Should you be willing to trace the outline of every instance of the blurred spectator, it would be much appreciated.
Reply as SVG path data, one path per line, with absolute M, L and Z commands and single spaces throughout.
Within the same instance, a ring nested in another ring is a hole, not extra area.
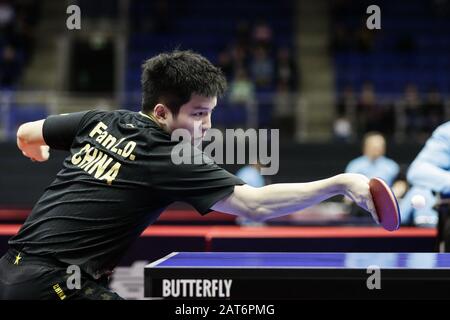
M 257 87 L 266 88 L 270 87 L 272 84 L 274 76 L 274 64 L 268 55 L 267 50 L 263 47 L 260 46 L 254 49 L 253 58 L 251 62 L 250 67 L 252 78 L 257 86 Z
M 405 119 L 405 130 L 406 136 L 417 139 L 419 134 L 422 130 L 423 126 L 423 115 L 422 104 L 418 92 L 417 87 L 412 84 L 408 84 L 405 89 L 404 96 L 400 103 Z
M 217 63 L 230 82 L 229 101 L 233 104 L 244 104 L 253 103 L 259 110 L 259 117 L 250 117 L 259 123 L 254 125 L 269 126 L 278 126 L 284 122 L 283 132 L 293 132 L 292 102 L 292 92 L 298 90 L 298 73 L 296 63 L 289 48 L 285 47 L 281 48 L 273 47 L 273 33 L 269 24 L 261 20 L 254 24 L 252 30 L 248 27 L 252 24 L 247 20 L 241 20 L 236 23 L 234 38 L 229 42 L 228 48 L 218 53 Z M 276 60 L 270 53 L 276 52 Z
M 382 134 L 378 132 L 369 132 L 364 136 L 363 143 L 363 155 L 350 161 L 345 170 L 346 173 L 354 173 L 361 174 L 370 179 L 376 177 L 382 178 L 389 186 L 393 186 L 395 180 L 399 174 L 400 168 L 398 164 L 393 160 L 385 157 L 386 147 L 386 143 Z M 353 204 L 351 206 L 351 214 L 357 216 L 363 216 L 366 214 L 360 208 Z
M 389 99 L 387 101 L 386 99 L 380 103 L 382 107 L 382 122 L 381 120 L 382 125 L 380 126 L 380 130 L 386 137 L 390 137 L 394 135 L 395 133 L 396 127 L 397 113 L 396 115 L 395 105 L 394 101 L 393 101 Z
M 359 134 L 361 134 L 370 131 L 383 131 L 384 127 L 383 121 L 384 113 L 384 109 L 377 101 L 373 85 L 369 82 L 366 82 L 363 86 L 361 93 L 360 99 L 357 108 L 357 122 L 359 126 L 358 130 Z
M 15 15 L 15 11 L 13 6 L 11 5 L 10 1 L 4 0 L 0 0 L 0 32 L 5 32 L 12 24 Z
M 337 117 L 344 117 L 353 118 L 356 109 L 357 103 L 357 98 L 355 94 L 354 89 L 351 85 L 347 85 L 339 96 L 338 99 L 336 106 L 336 113 Z
M 363 143 L 363 155 L 349 162 L 346 168 L 345 172 L 350 173 L 357 173 L 362 174 L 369 178 L 379 177 L 383 179 L 388 185 L 392 186 L 400 171 L 399 165 L 393 160 L 385 157 L 386 149 L 386 142 L 382 134 L 378 132 L 369 132 L 364 136 Z
M 274 103 L 274 123 L 273 128 L 280 129 L 280 135 L 282 139 L 291 139 L 294 133 L 295 129 L 295 118 L 293 113 L 294 109 L 294 98 L 293 94 L 289 89 L 288 83 L 284 81 L 280 81 L 277 86 L 275 94 Z
M 249 79 L 246 72 L 243 68 L 239 68 L 236 72 L 235 79 L 231 82 L 230 87 L 229 99 L 231 103 L 236 104 L 248 104 L 254 102 L 255 98 L 255 91 L 253 83 Z
M 234 45 L 233 45 L 230 51 L 231 53 L 232 62 L 233 66 L 233 71 L 243 68 L 245 69 L 247 64 L 247 53 L 244 47 L 236 44 Z
M 227 79 L 229 80 L 232 78 L 233 74 L 233 64 L 231 56 L 229 52 L 225 50 L 220 52 L 218 56 L 218 60 L 217 64 L 218 66 L 222 71 Z
M 6 87 L 8 88 L 14 86 L 17 82 L 19 74 L 19 61 L 16 54 L 16 50 L 11 46 L 7 46 L 1 51 L 0 68 L 0 87 Z
M 253 30 L 253 41 L 255 46 L 260 46 L 269 49 L 272 43 L 273 33 L 272 29 L 268 23 L 262 20 L 256 23 Z
M 292 57 L 289 48 L 284 47 L 279 49 L 277 53 L 276 70 L 276 82 L 278 83 L 282 82 L 287 84 L 290 90 L 298 90 L 297 85 L 298 87 L 297 80 L 297 67 L 295 61 Z
M 18 14 L 13 32 L 11 35 L 12 39 L 11 38 L 11 43 L 22 52 L 24 63 L 28 64 L 34 52 L 35 42 L 33 31 L 33 26 L 27 23 L 27 17 L 22 13 Z
M 14 1 L 0 0 L 0 86 L 10 88 L 15 86 L 21 77 L 23 68 L 30 59 L 33 53 L 34 43 L 34 35 L 33 31 L 39 17 L 40 7 L 37 0 L 20 0 Z
M 424 123 L 424 129 L 427 134 L 431 134 L 432 131 L 438 126 L 444 122 L 444 103 L 442 97 L 437 89 L 438 88 L 432 88 L 428 93 L 425 101 L 423 107 L 425 120 Z

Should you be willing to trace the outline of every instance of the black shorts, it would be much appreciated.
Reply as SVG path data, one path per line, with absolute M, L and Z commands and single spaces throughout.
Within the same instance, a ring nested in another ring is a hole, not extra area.
M 72 288 L 74 282 L 69 279 L 73 274 L 67 272 L 69 265 L 53 260 L 23 253 L 19 257 L 19 252 L 10 248 L 5 255 L 0 260 L 0 300 L 66 300 L 71 299 L 78 300 L 82 299 L 91 300 L 119 300 L 123 298 L 108 289 L 106 278 L 96 280 L 83 272 L 80 273 L 79 289 Z

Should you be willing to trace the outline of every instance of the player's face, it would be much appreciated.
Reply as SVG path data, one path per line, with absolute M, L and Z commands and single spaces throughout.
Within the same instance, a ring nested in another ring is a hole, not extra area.
M 180 107 L 179 112 L 176 116 L 171 118 L 168 124 L 167 123 L 170 132 L 176 129 L 181 128 L 188 130 L 193 138 L 193 144 L 196 145 L 200 143 L 204 136 L 207 130 L 211 128 L 211 115 L 213 110 L 217 103 L 217 97 L 206 97 L 193 94 L 190 101 Z

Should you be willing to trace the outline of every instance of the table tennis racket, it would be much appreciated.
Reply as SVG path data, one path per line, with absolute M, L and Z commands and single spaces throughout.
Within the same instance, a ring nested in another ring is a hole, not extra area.
M 401 220 L 400 219 L 400 213 L 398 203 L 396 198 L 393 192 L 385 182 L 380 178 L 372 178 L 369 182 L 370 191 L 372 196 L 378 218 L 383 228 L 389 231 L 394 231 L 399 229 Z

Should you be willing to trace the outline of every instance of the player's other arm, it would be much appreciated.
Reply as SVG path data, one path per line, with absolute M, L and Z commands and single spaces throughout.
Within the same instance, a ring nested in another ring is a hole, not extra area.
M 17 145 L 24 155 L 36 161 L 46 161 L 49 157 L 49 148 L 68 151 L 69 150 L 79 128 L 82 124 L 93 116 L 102 112 L 93 110 L 95 111 L 88 111 L 57 115 L 51 115 L 46 119 L 22 124 L 19 128 L 17 134 Z
M 374 220 L 378 222 L 369 188 L 369 179 L 363 175 L 355 174 L 341 174 L 330 178 L 306 183 L 295 183 L 275 184 L 269 185 L 259 188 L 254 188 L 247 185 L 235 186 L 234 191 L 231 195 L 215 204 L 212 208 L 213 210 L 245 217 L 260 221 L 289 214 L 319 203 L 327 199 L 337 195 L 345 195 L 354 201 L 358 205 L 371 213 Z
M 43 136 L 43 130 L 44 120 L 38 120 L 40 121 L 29 122 L 22 124 L 19 128 L 17 132 L 17 147 L 21 150 L 23 155 L 29 158 L 34 161 L 42 162 L 48 160 L 49 156 L 49 147 L 47 146 Z

